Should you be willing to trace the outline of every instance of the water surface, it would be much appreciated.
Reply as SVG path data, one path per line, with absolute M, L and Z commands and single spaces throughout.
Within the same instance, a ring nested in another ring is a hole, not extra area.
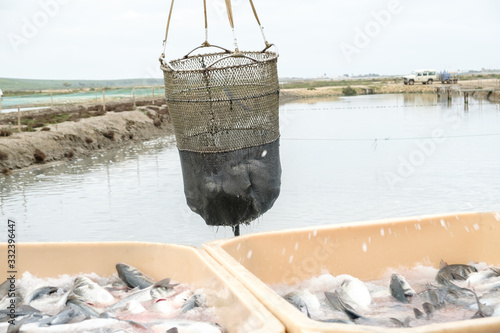
M 271 210 L 249 226 L 242 228 L 242 235 L 254 232 L 384 218 L 469 211 L 500 211 L 500 106 L 486 101 L 471 100 L 467 111 L 459 97 L 450 103 L 434 95 L 371 95 L 285 104 L 280 107 L 282 182 L 281 194 Z M 0 213 L 2 222 L 10 218 L 17 222 L 18 241 L 146 241 L 197 245 L 210 240 L 233 236 L 230 228 L 207 227 L 203 220 L 189 209 L 185 202 L 179 156 L 172 138 L 165 138 L 38 169 L 31 169 L 0 178 Z

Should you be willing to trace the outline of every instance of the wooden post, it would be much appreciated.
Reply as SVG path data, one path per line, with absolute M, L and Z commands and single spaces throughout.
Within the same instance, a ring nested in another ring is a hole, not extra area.
M 1 103 L 2 99 L 2 97 L 0 94 L 0 114 L 2 111 L 2 107 Z
M 52 92 L 50 93 L 51 97 L 51 105 L 53 108 L 53 93 Z
M 135 110 L 136 106 L 135 91 L 135 89 L 134 87 L 132 91 L 133 97 L 133 107 Z
M 155 104 L 154 95 L 154 88 L 153 86 L 152 93 L 152 104 L 154 105 Z
M 97 92 L 97 90 L 95 90 L 95 95 L 96 103 L 98 101 Z
M 21 132 L 21 118 L 20 107 L 18 104 L 18 132 Z
M 105 91 L 104 89 L 102 93 L 103 93 L 102 101 L 103 105 L 103 111 L 106 111 L 106 107 L 105 96 Z

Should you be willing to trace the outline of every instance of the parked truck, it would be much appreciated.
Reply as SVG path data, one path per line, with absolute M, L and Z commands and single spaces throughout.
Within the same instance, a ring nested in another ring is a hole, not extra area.
M 438 80 L 438 78 L 437 71 L 433 69 L 421 69 L 419 70 L 414 70 L 411 74 L 404 76 L 403 77 L 403 81 L 405 85 L 412 85 L 417 82 L 421 82 L 423 84 L 432 84 L 433 82 Z
M 439 81 L 444 84 L 455 84 L 458 82 L 458 78 L 456 76 L 452 76 L 449 72 L 444 71 L 440 73 L 439 74 Z

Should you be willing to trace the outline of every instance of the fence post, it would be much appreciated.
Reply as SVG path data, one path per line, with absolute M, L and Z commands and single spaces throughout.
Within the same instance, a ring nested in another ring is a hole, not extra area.
M 106 107 L 105 96 L 105 91 L 103 88 L 103 95 L 102 99 L 103 107 L 103 111 L 106 111 Z
M 152 93 L 152 104 L 154 105 L 155 104 L 154 95 L 154 88 L 153 86 Z
M 132 91 L 133 97 L 133 107 L 135 110 L 136 106 L 135 91 L 135 86 Z
M 53 108 L 53 93 L 52 92 L 50 93 L 51 97 L 51 105 Z
M 21 132 L 21 118 L 20 107 L 18 104 L 18 132 Z
M 2 101 L 2 97 L 0 94 L 0 114 L 2 111 L 2 103 L 1 105 Z

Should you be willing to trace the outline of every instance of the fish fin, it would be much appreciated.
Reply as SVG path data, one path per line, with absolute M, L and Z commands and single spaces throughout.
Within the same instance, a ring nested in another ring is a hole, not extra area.
M 178 331 L 177 327 L 173 327 L 166 331 L 166 333 L 178 333 Z
M 433 304 L 426 302 L 422 304 L 423 309 L 427 316 L 429 318 L 431 314 L 435 311 L 435 308 Z
M 490 266 L 490 270 L 494 272 L 496 276 L 500 276 L 500 270 L 499 268 L 491 267 Z
M 417 308 L 413 308 L 413 310 L 415 317 L 416 318 L 418 319 L 423 317 L 424 315 L 424 313 L 418 309 Z
M 155 288 L 162 287 L 166 288 L 173 287 L 178 285 L 178 283 L 176 284 L 170 284 L 170 278 L 166 278 L 153 284 L 152 288 L 154 289 Z
M 9 333 L 18 333 L 23 324 L 32 316 L 30 315 L 31 316 L 26 316 L 20 320 L 15 320 L 14 324 L 9 324 L 9 325 L 6 332 Z
M 333 293 L 329 292 L 325 292 L 325 295 L 328 300 L 332 305 L 333 307 L 339 311 L 343 312 L 352 320 L 354 320 L 360 318 L 362 316 L 355 312 L 355 311 L 349 304 L 344 302 L 339 296 L 337 290 Z
M 126 322 L 135 327 L 143 330 L 148 330 L 148 327 L 136 321 L 130 320 L 125 320 Z
M 391 321 L 392 322 L 398 327 L 404 327 L 404 323 L 400 320 L 396 318 L 390 317 L 392 318 L 389 318 Z
M 311 320 L 311 316 L 309 311 L 308 308 L 307 304 L 304 304 L 306 311 L 306 313 L 309 319 L 310 318 Z

